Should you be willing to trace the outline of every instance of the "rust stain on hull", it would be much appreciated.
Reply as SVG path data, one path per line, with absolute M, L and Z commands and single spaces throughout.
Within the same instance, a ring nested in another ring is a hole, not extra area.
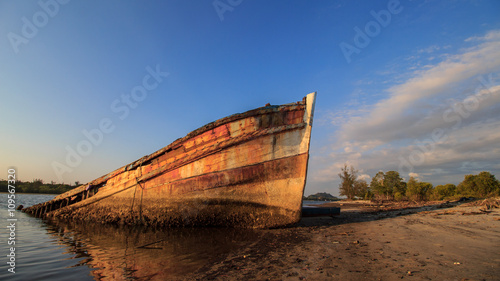
M 160 226 L 187 225 L 209 225 L 255 227 L 274 227 L 292 224 L 300 220 L 302 200 L 306 177 L 315 97 L 316 93 L 311 93 L 300 102 L 278 106 L 269 106 L 230 116 L 208 124 L 190 133 L 186 136 L 155 152 L 86 184 L 58 196 L 53 200 L 27 208 L 25 212 L 41 217 L 51 217 L 108 223 L 137 224 Z

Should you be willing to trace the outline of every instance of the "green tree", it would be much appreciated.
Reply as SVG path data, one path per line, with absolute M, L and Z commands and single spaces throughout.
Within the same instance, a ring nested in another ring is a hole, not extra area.
M 407 183 L 407 185 L 406 196 L 411 199 L 416 199 L 417 195 L 418 197 L 419 189 L 419 183 L 414 177 L 410 177 L 410 178 Z
M 428 200 L 432 194 L 433 190 L 433 186 L 431 183 L 425 182 L 419 182 L 415 178 L 411 177 L 410 178 L 407 184 L 406 196 L 411 199 L 416 200 L 422 201 L 424 200 Z
M 389 171 L 385 173 L 380 170 L 372 179 L 370 185 L 370 189 L 373 194 L 386 197 L 386 199 L 395 198 L 399 200 L 403 198 L 406 192 L 406 184 L 400 176 L 397 171 Z
M 339 185 L 340 195 L 343 195 L 348 197 L 348 199 L 352 199 L 356 196 L 355 183 L 357 176 L 358 171 L 352 166 L 351 165 L 349 169 L 346 163 L 342 169 L 341 167 L 341 173 L 338 174 L 341 180 L 341 182 Z
M 453 184 L 447 184 L 445 185 L 439 185 L 434 188 L 434 197 L 439 200 L 442 200 L 446 198 L 450 198 L 456 195 L 456 186 Z
M 55 189 L 55 193 L 60 194 L 64 193 L 72 189 L 73 189 L 73 187 L 66 185 L 58 185 Z
M 393 193 L 394 199 L 399 201 L 400 200 L 406 199 L 407 182 L 401 181 L 401 183 L 394 187 Z
M 70 190 L 74 188 L 74 186 L 67 185 L 63 184 L 43 184 L 43 180 L 37 179 L 30 182 L 16 181 L 16 193 L 39 193 L 58 194 L 63 193 Z M 7 181 L 0 181 L 0 192 L 7 192 Z
M 373 195 L 370 190 L 369 186 L 365 180 L 359 179 L 355 181 L 354 186 L 356 198 L 357 197 L 368 200 L 372 198 L 374 196 Z
M 18 183 L 18 188 L 16 188 L 16 192 L 17 192 L 19 188 L 19 192 L 26 193 L 33 193 L 38 192 L 34 189 L 36 189 L 35 185 L 31 183 L 28 182 Z
M 400 195 L 404 195 L 406 190 L 406 186 L 403 182 L 403 179 L 402 179 L 397 171 L 389 171 L 385 173 L 384 178 L 384 184 L 386 188 L 390 194 L 394 195 L 398 194 L 400 197 Z
M 476 178 L 477 187 L 479 192 L 482 197 L 489 196 L 495 196 L 500 195 L 500 185 L 499 181 L 495 178 L 495 176 L 488 172 L 484 171 L 478 174 Z
M 40 193 L 48 194 L 55 193 L 55 192 L 50 186 L 46 185 L 42 185 L 38 190 L 39 194 Z
M 434 188 L 432 184 L 428 182 L 420 182 L 419 185 L 419 191 L 420 191 L 419 195 L 419 199 L 422 200 L 429 200 L 431 197 L 433 193 L 433 190 Z
M 384 173 L 381 171 L 379 171 L 372 179 L 370 185 L 370 189 L 374 194 L 379 195 L 387 195 L 388 193 L 385 186 L 384 185 Z
M 500 195 L 500 184 L 498 180 L 491 173 L 483 171 L 476 175 L 466 175 L 461 183 L 457 187 L 457 194 L 464 196 L 478 197 L 482 197 L 495 196 Z
M 477 189 L 475 181 L 475 175 L 466 175 L 463 180 L 457 187 L 457 191 L 460 195 L 467 196 L 475 196 L 476 194 Z
M 4 180 L 1 180 L 0 183 L 0 192 L 8 192 L 8 182 Z

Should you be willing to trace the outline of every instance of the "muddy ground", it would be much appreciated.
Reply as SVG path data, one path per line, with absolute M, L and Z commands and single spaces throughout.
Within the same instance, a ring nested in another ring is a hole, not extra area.
M 342 207 L 341 214 L 335 217 L 305 218 L 297 225 L 287 228 L 263 230 L 261 238 L 237 252 L 221 257 L 214 257 L 213 262 L 190 275 L 185 280 L 395 280 L 500 280 L 500 209 L 496 208 L 488 209 L 485 202 L 476 200 L 457 202 L 429 202 L 422 204 L 415 202 L 406 203 L 338 202 L 329 205 Z

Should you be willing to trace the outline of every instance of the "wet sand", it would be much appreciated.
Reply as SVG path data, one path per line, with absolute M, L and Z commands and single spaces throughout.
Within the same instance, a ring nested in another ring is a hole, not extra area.
M 262 230 L 262 234 L 258 240 L 236 252 L 217 257 L 207 265 L 193 273 L 185 276 L 185 280 L 399 280 L 500 280 L 500 210 L 496 208 L 488 210 L 477 202 L 431 202 L 424 206 L 413 204 L 343 204 L 341 214 L 334 217 L 304 218 L 299 224 L 289 228 Z

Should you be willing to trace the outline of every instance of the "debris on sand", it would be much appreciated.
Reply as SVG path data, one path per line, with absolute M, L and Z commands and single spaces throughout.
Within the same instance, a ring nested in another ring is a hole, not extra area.
M 480 206 L 484 207 L 488 210 L 495 208 L 500 208 L 500 197 L 495 197 L 497 198 L 489 198 L 472 202 L 463 205 L 468 207 L 471 206 Z

